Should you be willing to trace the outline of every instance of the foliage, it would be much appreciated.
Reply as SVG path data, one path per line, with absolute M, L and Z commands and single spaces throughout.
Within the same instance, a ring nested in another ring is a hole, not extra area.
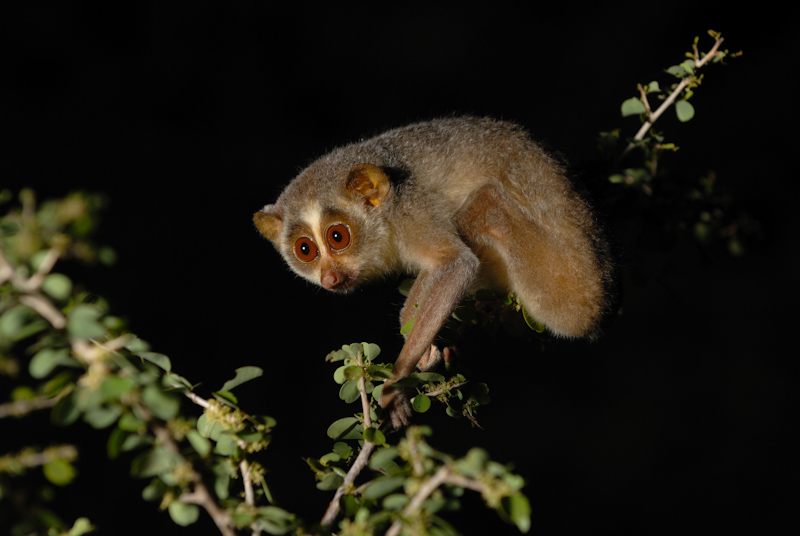
M 128 331 L 103 299 L 78 289 L 66 275 L 53 271 L 59 259 L 73 257 L 91 261 L 101 258 L 82 229 L 92 228 L 93 209 L 101 205 L 96 197 L 77 194 L 36 207 L 32 191 L 20 192 L 21 208 L 10 211 L 0 222 L 0 363 L 4 372 L 18 381 L 9 401 L 0 406 L 0 417 L 24 417 L 40 409 L 50 409 L 54 425 L 69 426 L 81 421 L 96 429 L 108 429 L 107 454 L 112 461 L 124 453 L 134 453 L 130 475 L 146 480 L 141 497 L 158 503 L 179 526 L 196 522 L 203 508 L 225 536 L 244 529 L 256 534 L 284 534 L 301 528 L 301 519 L 273 504 L 264 476 L 266 471 L 253 456 L 269 446 L 275 421 L 267 416 L 248 414 L 240 408 L 233 389 L 264 374 L 257 366 L 242 367 L 206 399 L 197 394 L 195 384 L 172 370 L 171 360 Z M 436 512 L 456 508 L 463 489 L 476 489 L 493 509 L 525 531 L 529 525 L 529 505 L 520 491 L 523 481 L 476 448 L 460 459 L 434 450 L 425 440 L 431 431 L 413 426 L 392 445 L 378 424 L 382 411 L 376 403 L 384 380 L 392 378 L 391 365 L 374 361 L 380 348 L 367 343 L 346 346 L 327 357 L 339 365 L 334 374 L 342 400 L 363 402 L 362 412 L 333 422 L 327 433 L 335 442 L 330 453 L 307 462 L 317 476 L 319 490 L 340 489 L 330 513 L 345 505 L 340 534 L 367 534 L 389 525 L 389 534 L 426 527 L 438 534 L 456 533 Z M 437 373 L 417 373 L 397 383 L 417 392 L 413 407 L 419 413 L 429 410 L 431 398 L 441 402 L 452 417 L 465 416 L 475 424 L 478 407 L 489 400 L 485 384 L 468 385 L 462 375 L 454 372 L 449 379 Z M 70 485 L 76 474 L 77 446 L 69 444 L 44 448 L 32 447 L 0 457 L 0 499 L 12 495 L 16 478 L 39 466 L 48 482 L 60 487 Z M 13 533 L 44 531 L 77 536 L 93 529 L 87 518 L 77 518 L 71 527 L 51 513 L 14 520 Z M 352 485 L 374 448 L 378 448 L 369 463 L 374 477 L 355 489 Z M 322 525 L 331 525 L 337 516 L 329 514 Z
M 530 504 L 521 491 L 525 481 L 477 447 L 460 457 L 436 450 L 431 444 L 432 429 L 415 425 L 399 433 L 382 427 L 382 410 L 377 403 L 384 380 L 392 379 L 391 365 L 378 362 L 379 346 L 368 343 L 349 344 L 328 355 L 341 400 L 361 407 L 331 424 L 326 432 L 332 443 L 327 453 L 306 460 L 319 489 L 334 495 L 319 524 L 310 523 L 275 505 L 257 455 L 269 446 L 276 421 L 265 415 L 252 415 L 240 408 L 235 389 L 264 375 L 258 366 L 241 367 L 217 390 L 201 397 L 195 384 L 172 368 L 172 361 L 130 332 L 104 299 L 83 290 L 55 268 L 60 259 L 113 263 L 114 251 L 90 242 L 103 198 L 79 193 L 37 205 L 33 192 L 20 191 L 19 204 L 0 219 L 0 372 L 16 385 L 0 407 L 0 418 L 28 418 L 43 409 L 50 410 L 52 423 L 59 426 L 85 425 L 108 431 L 106 449 L 110 460 L 132 454 L 131 476 L 144 480 L 142 497 L 167 511 L 176 525 L 192 525 L 204 510 L 224 536 L 243 532 L 275 534 L 457 534 L 442 514 L 457 509 L 465 491 L 479 492 L 488 506 L 523 532 L 530 530 Z M 673 105 L 679 121 L 689 121 L 696 114 L 690 100 L 703 78 L 698 71 L 709 63 L 718 63 L 733 55 L 720 48 L 722 36 L 709 31 L 715 42 L 709 53 L 699 53 L 697 38 L 687 59 L 665 71 L 678 81 L 664 89 L 657 80 L 638 87 L 638 95 L 623 102 L 622 116 L 639 116 L 643 126 L 619 152 L 620 131 L 602 133 L 600 145 L 614 157 L 615 171 L 609 175 L 611 184 L 635 192 L 651 212 L 656 198 L 673 218 L 665 227 L 691 230 L 700 242 L 725 241 L 730 252 L 741 254 L 743 237 L 753 225 L 741 214 L 733 214 L 731 199 L 718 191 L 713 174 L 688 187 L 668 187 L 659 164 L 662 153 L 678 150 L 652 124 Z M 16 534 L 43 533 L 79 536 L 95 529 L 85 516 L 66 522 L 40 504 L 31 504 L 8 520 L 9 498 L 35 472 L 40 471 L 50 491 L 72 484 L 79 447 L 67 443 L 28 447 L 0 455 L 0 521 Z M 422 414 L 438 404 L 452 417 L 463 417 L 476 426 L 478 409 L 490 401 L 486 384 L 467 381 L 443 351 L 445 373 L 417 372 L 396 383 L 413 393 L 412 408 Z M 499 297 L 482 290 L 469 297 L 453 314 L 449 327 L 456 335 L 468 325 L 493 333 L 519 320 L 529 336 L 542 340 L 540 328 L 511 296 Z M 10 202 L 10 192 L 0 192 L 0 203 Z M 650 105 L 653 97 L 664 101 L 655 111 Z M 673 208 L 677 195 L 681 210 Z
M 679 147 L 653 128 L 654 123 L 672 107 L 679 122 L 688 122 L 696 116 L 691 100 L 704 78 L 700 70 L 710 64 L 722 64 L 726 59 L 739 56 L 742 52 L 732 53 L 720 47 L 724 40 L 720 33 L 709 29 L 708 34 L 715 40 L 708 53 L 698 50 L 699 37 L 695 37 L 691 51 L 687 52 L 683 61 L 666 69 L 664 73 L 674 81 L 665 87 L 657 80 L 637 85 L 638 95 L 625 100 L 620 107 L 622 117 L 637 116 L 642 124 L 623 150 L 619 152 L 620 130 L 601 133 L 599 140 L 600 149 L 614 162 L 614 170 L 608 178 L 611 183 L 636 191 L 643 196 L 637 202 L 639 209 L 652 219 L 656 218 L 661 222 L 662 232 L 672 235 L 676 232 L 689 231 L 699 244 L 710 247 L 722 244 L 732 256 L 744 254 L 746 241 L 759 232 L 759 225 L 754 219 L 736 206 L 731 195 L 719 187 L 716 175 L 712 171 L 705 177 L 681 183 L 674 178 L 669 181 L 661 163 L 663 154 L 679 151 Z M 654 109 L 652 99 L 662 102 Z

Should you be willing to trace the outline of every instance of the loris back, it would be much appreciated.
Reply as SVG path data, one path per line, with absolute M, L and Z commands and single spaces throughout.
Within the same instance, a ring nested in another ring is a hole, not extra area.
M 484 118 L 463 117 L 434 120 L 391 130 L 373 138 L 339 148 L 313 162 L 290 183 L 276 201 L 255 214 L 254 220 L 261 233 L 273 242 L 291 268 L 306 279 L 334 291 L 347 291 L 363 280 L 393 272 L 409 272 L 418 276 L 401 313 L 401 326 L 415 318 L 414 326 L 395 365 L 395 377 L 409 374 L 467 290 L 477 286 L 515 293 L 530 314 L 556 335 L 569 337 L 594 336 L 607 305 L 612 273 L 606 247 L 590 209 L 573 188 L 560 165 L 544 152 L 518 125 Z M 393 401 L 381 399 L 385 407 Z

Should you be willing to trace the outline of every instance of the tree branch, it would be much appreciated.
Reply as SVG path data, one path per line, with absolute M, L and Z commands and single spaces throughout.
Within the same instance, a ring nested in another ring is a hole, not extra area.
M 690 75 L 683 78 L 661 105 L 652 114 L 648 113 L 648 118 L 636 134 L 633 139 L 637 141 L 642 140 L 648 131 L 659 117 L 671 106 L 680 94 L 690 83 L 693 76 Z M 715 57 L 718 50 L 724 39 L 721 37 L 717 37 L 714 46 L 702 58 L 694 45 L 694 52 L 695 70 L 699 69 L 707 63 L 711 58 Z M 626 155 L 635 147 L 635 143 L 630 143 L 622 153 L 622 158 Z

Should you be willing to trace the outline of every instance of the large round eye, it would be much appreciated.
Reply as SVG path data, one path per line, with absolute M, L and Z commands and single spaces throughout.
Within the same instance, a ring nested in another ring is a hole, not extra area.
M 294 253 L 297 259 L 303 262 L 310 262 L 316 259 L 318 255 L 318 249 L 313 240 L 307 237 L 302 237 L 297 239 L 294 245 Z
M 336 224 L 327 229 L 327 241 L 331 248 L 335 250 L 344 250 L 350 243 L 351 237 L 349 229 L 345 224 Z

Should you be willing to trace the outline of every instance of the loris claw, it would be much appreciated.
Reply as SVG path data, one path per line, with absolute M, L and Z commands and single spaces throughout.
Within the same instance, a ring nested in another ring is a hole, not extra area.
M 275 246 L 295 273 L 331 291 L 346 292 L 365 280 L 395 272 L 417 275 L 401 314 L 401 327 L 415 320 L 393 369 L 396 381 L 409 375 L 433 343 L 440 328 L 467 291 L 477 286 L 515 294 L 529 313 L 557 336 L 593 338 L 610 299 L 611 269 L 606 244 L 588 206 L 575 191 L 560 165 L 514 124 L 487 119 L 466 117 L 433 120 L 392 130 L 368 140 L 338 148 L 309 165 L 285 189 L 276 202 L 254 214 L 255 225 Z M 390 411 L 395 427 L 405 424 L 411 412 L 407 400 L 388 384 L 379 403 Z

